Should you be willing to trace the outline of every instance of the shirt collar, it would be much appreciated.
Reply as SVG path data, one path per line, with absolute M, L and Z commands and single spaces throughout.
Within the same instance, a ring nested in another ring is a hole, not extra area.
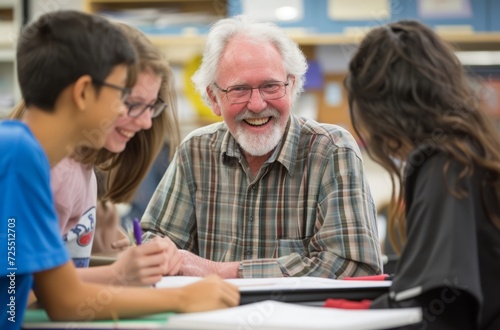
M 227 157 L 231 157 L 236 158 L 240 160 L 242 156 L 240 149 L 237 142 L 234 138 L 226 125 L 226 132 L 224 137 L 223 140 L 221 148 L 221 154 L 222 158 Z

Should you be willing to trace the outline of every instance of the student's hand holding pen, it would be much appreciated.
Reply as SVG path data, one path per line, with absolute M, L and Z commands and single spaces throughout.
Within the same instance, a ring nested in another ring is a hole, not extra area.
M 131 286 L 132 285 L 138 286 L 155 284 L 165 275 L 177 275 L 181 266 L 181 262 L 176 245 L 166 239 L 156 238 L 148 242 L 143 244 L 130 247 L 120 254 L 117 260 L 111 266 L 116 277 L 115 284 Z
M 182 266 L 182 261 L 181 256 L 177 247 L 168 237 L 156 237 L 146 244 L 157 243 L 164 247 L 164 254 L 163 263 L 161 267 L 163 276 L 171 276 L 178 275 Z

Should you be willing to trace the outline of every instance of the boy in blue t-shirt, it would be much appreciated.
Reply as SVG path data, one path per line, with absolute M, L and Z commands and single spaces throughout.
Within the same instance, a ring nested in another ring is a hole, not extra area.
M 130 91 L 126 86 L 128 66 L 134 64 L 136 55 L 126 38 L 118 29 L 103 18 L 72 11 L 60 11 L 44 15 L 25 29 L 18 40 L 16 59 L 19 83 L 27 109 L 23 121 L 0 121 L 0 289 L 0 329 L 17 329 L 21 327 L 29 292 L 32 288 L 52 319 L 61 320 L 89 320 L 116 317 L 131 317 L 143 314 L 172 310 L 181 312 L 206 310 L 236 305 L 239 300 L 237 289 L 217 278 L 205 280 L 182 289 L 114 288 L 81 282 L 65 248 L 59 231 L 49 183 L 50 168 L 77 148 L 101 148 L 107 134 L 111 131 L 118 116 L 125 114 L 124 102 Z

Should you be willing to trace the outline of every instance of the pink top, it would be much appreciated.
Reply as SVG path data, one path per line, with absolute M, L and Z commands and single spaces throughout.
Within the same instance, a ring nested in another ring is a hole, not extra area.
M 87 267 L 89 262 L 94 236 L 96 213 L 97 191 L 97 184 L 95 174 L 91 166 L 84 165 L 70 158 L 65 158 L 51 169 L 51 186 L 57 213 L 59 218 L 59 226 L 63 237 L 66 242 L 67 247 L 77 267 Z

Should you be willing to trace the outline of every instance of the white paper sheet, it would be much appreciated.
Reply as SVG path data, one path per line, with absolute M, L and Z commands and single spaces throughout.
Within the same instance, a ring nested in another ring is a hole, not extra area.
M 180 315 L 174 315 L 169 320 L 167 328 L 184 329 L 216 329 L 221 330 L 232 329 L 245 330 L 249 329 L 256 330 L 283 330 L 306 329 L 310 330 L 321 329 L 328 329 L 332 330 L 339 329 L 347 330 L 351 329 L 364 330 L 390 328 L 419 322 L 422 318 L 421 308 L 394 309 L 390 310 L 346 310 L 330 308 L 304 306 L 274 301 L 264 301 L 256 303 L 240 306 L 218 311 Z

